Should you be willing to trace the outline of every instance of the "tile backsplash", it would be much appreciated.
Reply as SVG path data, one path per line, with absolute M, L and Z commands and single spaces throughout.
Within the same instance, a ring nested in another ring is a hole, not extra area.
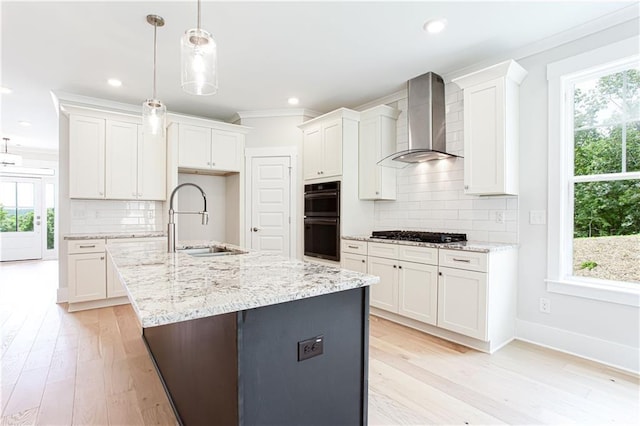
M 479 196 L 465 195 L 463 177 L 464 161 L 461 157 L 420 163 L 397 171 L 397 201 L 375 201 L 374 206 L 374 225 L 376 230 L 388 230 L 392 229 L 455 232 L 466 233 L 469 240 L 495 242 L 514 243 L 518 241 L 518 196 Z M 460 156 L 464 156 L 463 92 L 457 85 L 450 83 L 445 86 L 446 112 L 446 141 L 447 151 Z M 388 105 L 401 111 L 397 124 L 397 147 L 399 151 L 408 148 L 407 103 L 406 98 Z
M 130 232 L 161 231 L 163 220 L 163 202 L 147 201 L 92 200 L 70 200 L 70 206 L 71 214 L 70 233 Z

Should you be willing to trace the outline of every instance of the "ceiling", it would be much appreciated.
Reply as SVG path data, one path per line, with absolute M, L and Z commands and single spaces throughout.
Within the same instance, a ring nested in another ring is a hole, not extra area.
M 1 96 L 1 134 L 25 148 L 57 149 L 57 119 L 50 91 L 70 93 L 138 105 L 152 94 L 153 27 L 146 23 L 147 13 L 165 17 L 166 25 L 158 30 L 158 98 L 166 103 L 170 111 L 218 119 L 227 120 L 237 112 L 271 109 L 304 108 L 324 112 L 343 106 L 352 108 L 401 89 L 407 80 L 428 71 L 444 74 L 505 55 L 515 50 L 620 11 L 626 7 L 630 18 L 638 16 L 638 3 L 610 1 L 484 2 L 224 2 L 202 1 L 202 27 L 212 33 L 218 45 L 219 91 L 213 96 L 199 97 L 183 93 L 180 86 L 179 63 L 179 41 L 183 31 L 196 26 L 196 1 L 130 1 L 40 2 L 1 1 L 1 85 L 13 89 L 11 94 Z M 448 25 L 444 32 L 432 36 L 421 29 L 427 19 L 446 17 Z M 123 81 L 122 87 L 114 88 L 105 83 L 112 76 Z M 286 103 L 290 96 L 297 96 L 301 103 L 293 108 Z M 23 120 L 31 122 L 31 127 L 22 127 L 17 123 Z

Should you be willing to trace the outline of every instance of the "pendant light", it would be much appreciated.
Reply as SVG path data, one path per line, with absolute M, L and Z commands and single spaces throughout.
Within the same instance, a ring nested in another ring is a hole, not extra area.
M 154 26 L 154 43 L 153 66 L 153 93 L 152 98 L 143 102 L 142 112 L 143 126 L 143 135 L 149 135 L 153 136 L 164 137 L 166 112 L 166 105 L 161 101 L 157 99 L 156 92 L 156 67 L 157 45 L 157 27 L 163 27 L 165 22 L 162 17 L 155 15 L 147 15 L 147 22 Z
M 4 142 L 4 153 L 0 153 L 0 165 L 5 166 L 22 166 L 22 158 L 20 155 L 8 153 L 8 146 L 9 138 L 3 137 L 2 139 Z
M 197 28 L 185 31 L 181 41 L 181 84 L 184 91 L 190 94 L 199 95 L 212 95 L 216 93 L 218 88 L 217 73 L 217 46 L 210 33 L 201 28 L 201 2 L 198 0 L 197 5 L 198 10 L 197 15 Z

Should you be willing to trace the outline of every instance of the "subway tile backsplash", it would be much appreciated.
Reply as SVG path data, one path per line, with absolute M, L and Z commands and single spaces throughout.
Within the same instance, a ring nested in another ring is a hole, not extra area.
M 134 232 L 161 231 L 162 227 L 163 213 L 163 202 L 147 201 L 92 200 L 71 200 L 71 214 L 70 233 Z
M 511 243 L 518 242 L 518 196 L 473 196 L 464 194 L 463 169 L 464 165 L 462 157 L 421 163 L 398 170 L 396 201 L 378 201 L 374 203 L 375 229 L 382 230 L 398 229 L 409 230 L 454 232 L 466 233 L 469 240 Z M 445 86 L 446 112 L 446 138 L 447 152 L 464 157 L 463 92 L 457 85 L 450 83 Z M 408 149 L 407 99 L 403 99 L 388 105 L 401 110 L 397 123 L 397 150 Z M 500 215 L 504 220 L 497 220 Z

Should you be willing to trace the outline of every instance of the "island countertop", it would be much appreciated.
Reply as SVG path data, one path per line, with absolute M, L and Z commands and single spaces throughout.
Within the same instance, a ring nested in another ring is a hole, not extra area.
M 158 241 L 107 245 L 107 251 L 121 281 L 125 286 L 132 305 L 143 328 L 157 326 L 255 308 L 367 286 L 379 282 L 377 277 L 334 267 L 305 262 L 263 252 L 251 251 L 241 254 L 207 257 L 197 257 L 181 252 L 167 253 L 166 242 Z M 213 241 L 180 243 L 177 248 L 222 246 L 247 251 L 235 246 Z

